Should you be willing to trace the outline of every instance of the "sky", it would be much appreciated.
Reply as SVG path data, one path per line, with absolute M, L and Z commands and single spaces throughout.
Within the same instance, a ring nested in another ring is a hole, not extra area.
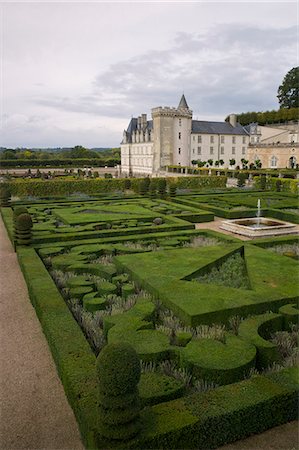
M 93 2 L 55 1 L 17 2 L 0 0 L 1 21 L 0 122 L 0 147 L 71 147 L 77 145 L 88 147 L 118 147 L 131 118 L 146 112 L 150 118 L 152 108 L 159 106 L 177 106 L 183 92 L 193 113 L 193 119 L 223 121 L 229 113 L 278 109 L 277 90 L 287 72 L 298 64 L 298 2 L 294 1 L 217 1 L 143 1 Z

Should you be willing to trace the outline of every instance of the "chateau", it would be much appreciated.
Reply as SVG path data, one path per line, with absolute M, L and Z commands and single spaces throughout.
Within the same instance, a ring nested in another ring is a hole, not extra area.
M 267 127 L 257 127 L 255 123 L 244 127 L 237 122 L 235 114 L 230 114 L 228 122 L 221 122 L 193 120 L 193 113 L 187 103 L 186 99 L 183 94 L 177 108 L 169 107 L 156 107 L 151 110 L 152 119 L 147 121 L 147 115 L 143 114 L 137 118 L 132 118 L 127 129 L 123 133 L 123 139 L 121 143 L 121 174 L 126 175 L 150 175 L 157 174 L 170 165 L 192 166 L 192 161 L 207 161 L 212 160 L 212 166 L 218 161 L 222 167 L 229 167 L 231 159 L 235 161 L 234 166 L 242 166 L 241 159 L 248 159 L 248 149 L 250 145 L 255 146 L 263 140 L 264 134 L 268 139 L 273 133 L 267 131 Z M 270 167 L 271 157 L 276 155 L 270 155 L 269 159 L 263 167 Z M 256 150 L 251 155 L 252 159 L 257 155 Z M 286 167 L 276 163 L 276 167 Z M 265 129 L 262 134 L 261 128 Z

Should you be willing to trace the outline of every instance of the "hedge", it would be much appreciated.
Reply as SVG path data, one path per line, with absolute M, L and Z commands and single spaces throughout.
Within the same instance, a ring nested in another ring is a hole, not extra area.
M 34 306 L 50 348 L 67 396 L 76 416 L 85 445 L 89 448 L 95 448 L 94 437 L 97 424 L 97 408 L 98 400 L 97 378 L 95 364 L 95 357 L 80 328 L 77 324 L 42 262 L 33 248 L 18 247 L 17 251 L 19 263 L 26 281 L 31 301 Z
M 294 420 L 298 417 L 297 398 L 298 393 L 297 368 L 291 368 L 269 376 L 257 376 L 245 381 L 221 387 L 202 394 L 195 394 L 145 409 L 142 414 L 145 427 L 139 442 L 130 448 L 163 449 L 199 449 L 203 450 L 217 448 L 225 444 L 239 440 L 254 434 L 262 432 L 272 427 Z
M 195 339 L 188 343 L 181 351 L 181 362 L 182 366 L 188 368 L 193 375 L 197 378 L 207 380 L 219 385 L 228 384 L 244 379 L 245 376 L 249 374 L 250 369 L 255 367 L 256 351 L 255 347 L 251 343 L 236 336 L 226 336 L 225 343 L 212 339 Z
M 146 372 L 141 374 L 141 377 L 139 385 L 139 393 L 141 400 L 143 406 L 148 406 L 156 404 L 175 399 L 182 396 L 184 393 L 185 389 L 184 385 L 182 381 L 160 373 L 156 372 Z
M 192 326 L 203 324 L 223 323 L 228 321 L 231 316 L 238 315 L 245 317 L 251 314 L 264 313 L 270 309 L 276 311 L 284 304 L 292 302 L 298 295 L 297 287 L 293 281 L 297 276 L 297 266 L 291 258 L 286 258 L 282 266 L 281 256 L 249 244 L 231 243 L 199 248 L 181 248 L 156 252 L 120 256 L 116 256 L 115 263 L 120 270 L 129 273 L 136 285 L 145 288 L 161 301 L 166 307 L 170 309 L 185 323 Z M 189 281 L 195 273 L 217 265 L 217 261 L 227 257 L 231 253 L 244 251 L 247 271 L 251 284 L 251 289 L 237 289 L 226 286 L 209 285 L 208 290 L 206 284 Z
M 97 158 L 90 159 L 82 158 L 58 159 L 46 159 L 48 160 L 30 159 L 16 159 L 8 160 L 0 159 L 0 167 L 3 168 L 49 168 L 72 167 L 76 168 L 91 167 L 113 167 L 117 164 L 120 164 L 120 160 L 113 158 L 102 158 Z
M 11 189 L 11 194 L 17 196 L 31 196 L 40 197 L 44 196 L 69 195 L 75 193 L 95 194 L 103 192 L 122 191 L 126 190 L 127 179 L 122 178 L 100 179 L 68 180 L 24 180 L 17 180 L 3 183 Z M 226 187 L 226 177 L 209 176 L 207 177 L 188 177 L 166 178 L 167 184 L 175 184 L 177 188 L 184 189 L 200 189 Z M 139 192 L 139 186 L 143 179 L 135 179 L 131 179 L 132 188 L 135 192 Z M 153 178 L 154 182 L 158 184 L 159 178 Z
M 280 331 L 284 328 L 283 320 L 283 316 L 279 314 L 269 313 L 261 315 L 255 316 L 244 320 L 240 325 L 239 330 L 239 336 L 245 339 L 255 345 L 257 349 L 257 368 L 262 369 L 276 362 L 280 362 L 281 358 L 277 345 L 267 340 L 275 331 Z
M 298 179 L 279 178 L 279 179 L 281 183 L 281 191 L 286 192 L 290 192 L 294 194 L 298 194 L 299 190 L 298 185 Z M 276 189 L 277 178 L 273 177 L 267 177 L 266 182 L 266 189 L 271 189 L 269 190 L 275 191 Z M 254 177 L 254 184 L 255 188 L 260 189 L 261 187 L 261 177 Z

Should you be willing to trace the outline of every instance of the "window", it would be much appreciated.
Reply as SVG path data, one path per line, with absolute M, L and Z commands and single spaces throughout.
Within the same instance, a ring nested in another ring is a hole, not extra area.
M 246 138 L 247 137 L 243 136 L 242 141 L 243 144 L 247 143 L 246 142 Z
M 178 138 L 180 141 L 181 137 L 181 132 L 179 132 L 178 134 Z
M 232 154 L 235 155 L 235 147 L 232 147 Z
M 236 138 L 234 135 L 232 138 L 232 143 L 235 144 L 236 142 Z
M 271 158 L 270 163 L 270 167 L 275 168 L 273 167 L 277 167 L 278 158 L 277 157 L 273 155 Z
M 260 137 L 258 136 L 257 135 L 256 140 L 257 143 L 260 142 Z
M 210 143 L 214 143 L 214 136 L 210 136 Z
M 181 126 L 181 119 L 179 119 L 179 126 Z
M 198 135 L 198 143 L 201 143 L 202 141 L 202 136 L 200 135 Z
M 197 154 L 200 155 L 201 155 L 201 147 L 198 147 L 197 150 Z
M 225 137 L 223 136 L 221 136 L 221 143 L 224 143 L 225 141 Z
M 221 146 L 220 150 L 220 154 L 223 155 L 224 155 L 224 146 Z
M 253 143 L 254 143 L 255 140 L 253 136 L 250 138 L 250 142 Z
M 193 154 L 195 153 L 195 149 L 193 147 L 193 152 L 192 150 Z
M 195 136 L 193 136 L 193 141 L 195 141 Z
M 214 153 L 214 148 L 212 147 L 210 147 L 210 155 L 213 155 Z
M 178 148 L 178 154 L 181 154 L 181 148 Z
M 242 155 L 245 155 L 246 151 L 246 148 L 244 147 L 242 147 Z

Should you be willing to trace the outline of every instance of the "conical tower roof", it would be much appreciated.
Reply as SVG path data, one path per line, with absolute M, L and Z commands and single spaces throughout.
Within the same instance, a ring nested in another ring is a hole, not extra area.
M 179 109 L 183 108 L 184 109 L 189 109 L 187 102 L 185 98 L 184 94 L 183 94 L 179 103 L 178 108 Z

